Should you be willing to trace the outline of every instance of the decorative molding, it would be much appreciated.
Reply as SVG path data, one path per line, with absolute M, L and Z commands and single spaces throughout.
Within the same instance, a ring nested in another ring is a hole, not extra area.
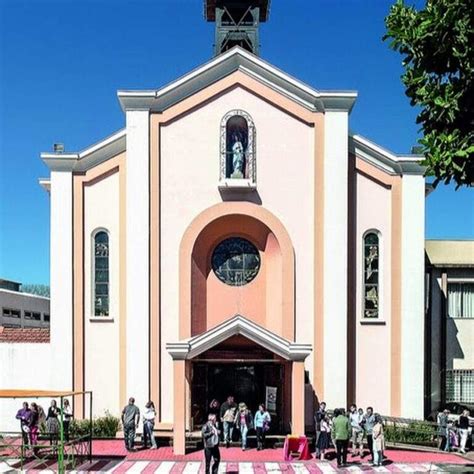
M 419 175 L 424 175 L 426 168 L 420 164 L 424 157 L 420 155 L 398 155 L 391 152 L 378 145 L 364 137 L 354 134 L 349 134 L 349 152 L 374 166 L 384 172 L 390 175 L 402 175 L 406 174 Z
M 123 129 L 95 144 L 79 152 L 73 153 L 55 153 L 43 152 L 40 156 L 43 161 L 51 171 L 61 171 L 84 172 L 125 151 L 126 149 L 126 131 Z
M 289 341 L 277 335 L 257 324 L 240 315 L 235 315 L 234 317 L 215 327 L 201 334 L 185 340 L 173 343 L 167 343 L 166 348 L 168 352 L 174 360 L 179 360 L 192 359 L 231 337 L 237 335 L 241 335 L 270 351 L 278 355 L 287 360 L 296 361 L 304 361 L 307 356 L 311 353 L 312 349 L 310 344 L 297 343 Z
M 177 103 L 238 70 L 262 82 L 297 102 L 311 111 L 340 110 L 350 112 L 357 97 L 357 91 L 319 91 L 296 79 L 242 48 L 236 46 L 164 87 L 157 90 L 135 91 L 118 91 L 118 97 L 123 110 L 147 109 L 153 112 L 162 112 Z

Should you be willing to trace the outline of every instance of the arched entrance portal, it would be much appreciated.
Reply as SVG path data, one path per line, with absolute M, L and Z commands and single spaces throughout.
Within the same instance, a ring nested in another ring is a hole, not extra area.
M 185 431 L 199 425 L 206 418 L 208 404 L 212 398 L 219 398 L 221 403 L 231 393 L 238 401 L 245 401 L 253 411 L 265 400 L 267 389 L 277 390 L 276 404 L 273 408 L 276 431 L 304 432 L 304 360 L 311 350 L 310 346 L 295 343 L 294 308 L 294 254 L 290 238 L 281 222 L 270 212 L 258 205 L 246 202 L 224 202 L 209 208 L 194 219 L 184 234 L 180 249 L 180 289 L 179 342 L 167 345 L 167 349 L 174 361 L 174 449 L 176 453 L 184 453 Z

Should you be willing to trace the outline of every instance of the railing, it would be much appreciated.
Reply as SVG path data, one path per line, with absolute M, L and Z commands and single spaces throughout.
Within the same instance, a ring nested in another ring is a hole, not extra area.
M 22 470 L 27 463 L 29 468 L 40 469 L 47 469 L 55 461 L 59 462 L 62 457 L 65 469 L 75 469 L 79 463 L 91 458 L 91 440 L 90 435 L 79 436 L 66 442 L 62 443 L 59 439 L 56 444 L 51 445 L 49 441 L 49 436 L 40 436 L 36 445 L 26 444 L 23 441 L 23 434 L 20 432 L 0 432 L 0 461 L 10 461 L 10 465 L 13 469 Z
M 446 402 L 466 403 L 470 404 L 474 403 L 474 370 L 468 370 L 457 369 L 453 370 L 445 370 L 445 384 Z

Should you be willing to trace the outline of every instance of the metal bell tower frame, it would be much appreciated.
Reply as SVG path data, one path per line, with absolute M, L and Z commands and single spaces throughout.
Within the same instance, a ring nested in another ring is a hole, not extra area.
M 259 55 L 259 24 L 268 20 L 270 5 L 270 0 L 204 0 L 204 14 L 207 21 L 216 23 L 215 34 L 214 55 L 216 56 L 237 45 L 256 55 Z

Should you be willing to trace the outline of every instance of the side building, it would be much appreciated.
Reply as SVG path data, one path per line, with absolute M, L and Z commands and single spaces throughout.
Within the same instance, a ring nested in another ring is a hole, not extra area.
M 438 240 L 426 240 L 426 282 L 427 290 L 425 335 L 426 345 L 425 373 L 426 395 L 425 411 L 429 413 L 450 404 L 454 409 L 453 404 L 474 408 L 474 241 Z
M 49 328 L 50 324 L 50 298 L 21 291 L 21 283 L 14 282 L 9 280 L 0 279 L 0 326 L 6 328 Z

